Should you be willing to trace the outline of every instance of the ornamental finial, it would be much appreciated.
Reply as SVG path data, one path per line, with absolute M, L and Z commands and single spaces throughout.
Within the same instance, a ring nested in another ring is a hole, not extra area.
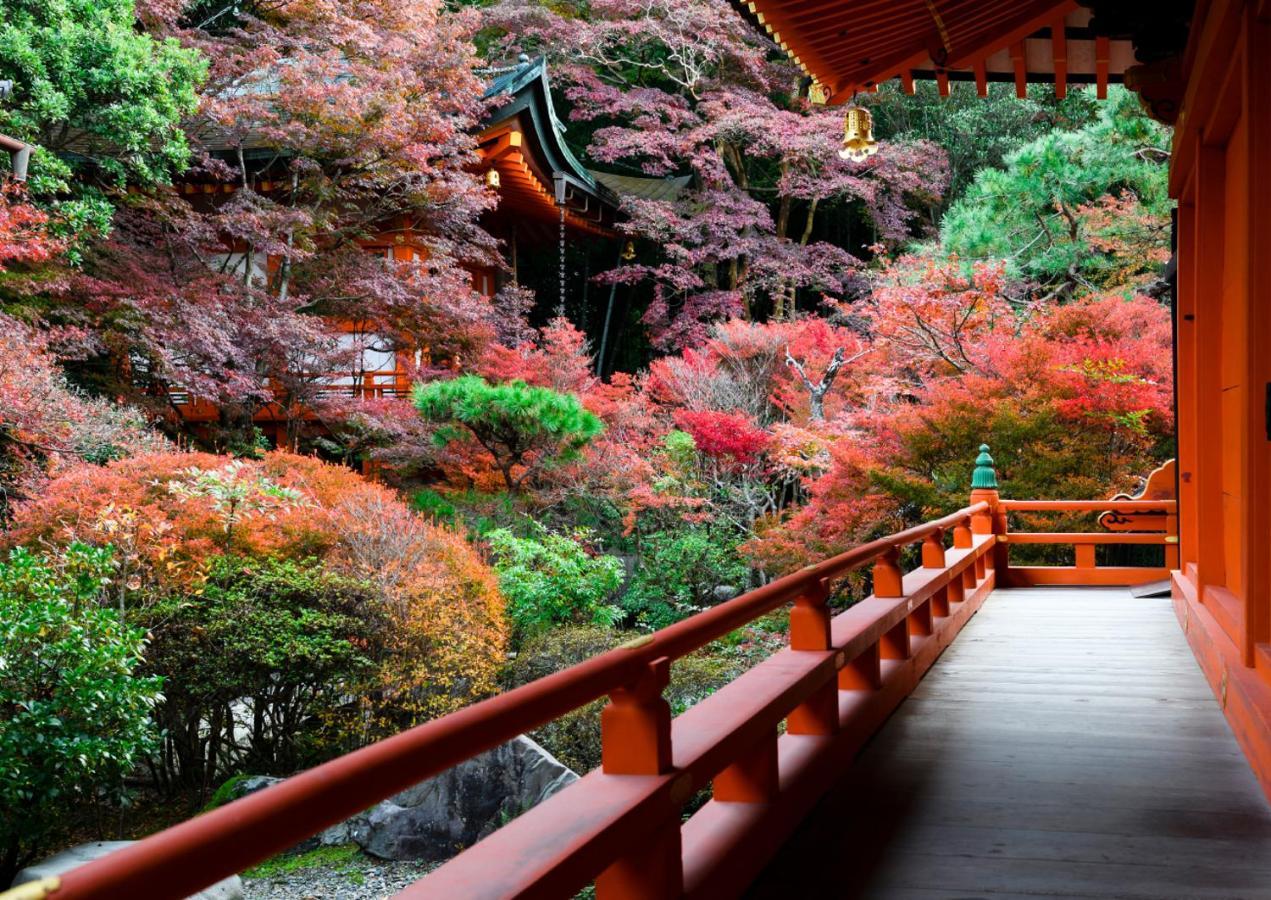
M 989 489 L 996 490 L 998 486 L 993 459 L 989 453 L 989 445 L 981 444 L 979 450 L 979 454 L 975 462 L 975 467 L 972 478 L 972 489 Z

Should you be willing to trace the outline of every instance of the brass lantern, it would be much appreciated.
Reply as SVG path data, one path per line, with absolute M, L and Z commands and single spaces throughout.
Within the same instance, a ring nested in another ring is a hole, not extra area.
M 841 158 L 860 162 L 877 152 L 877 145 L 872 132 L 872 119 L 868 110 L 853 104 L 846 109 L 844 138 L 839 154 Z
M 633 241 L 627 240 L 621 254 L 621 259 L 628 262 L 632 260 L 636 257 L 636 249 Z
M 830 93 L 826 86 L 817 81 L 813 81 L 809 87 L 808 97 L 811 104 L 819 106 L 823 106 L 827 104 L 829 99 Z
M 485 179 L 487 186 L 493 189 L 498 189 L 501 184 L 501 180 L 499 170 L 492 168 L 486 171 Z

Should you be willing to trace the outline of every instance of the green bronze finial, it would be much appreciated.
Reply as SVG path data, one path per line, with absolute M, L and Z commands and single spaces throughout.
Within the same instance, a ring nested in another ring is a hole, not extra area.
M 993 457 L 989 454 L 989 445 L 981 444 L 979 450 L 979 454 L 976 460 L 972 480 L 972 489 L 998 489 Z

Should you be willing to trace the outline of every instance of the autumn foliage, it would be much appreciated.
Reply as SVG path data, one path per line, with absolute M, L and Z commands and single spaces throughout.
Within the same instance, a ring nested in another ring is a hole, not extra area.
M 81 466 L 52 482 L 40 498 L 21 507 L 5 544 L 62 545 L 72 541 L 114 546 L 121 562 L 121 603 L 145 603 L 146 597 L 174 592 L 197 592 L 215 555 L 323 560 L 329 569 L 373 583 L 390 621 L 380 675 L 384 714 L 409 721 L 452 709 L 493 690 L 505 640 L 501 598 L 491 571 L 459 532 L 426 522 L 414 514 L 390 491 L 342 467 L 278 451 L 258 461 L 234 461 L 210 454 L 169 452 L 139 455 L 102 466 Z M 221 479 L 227 488 L 218 494 L 187 489 L 206 473 Z M 224 497 L 236 492 L 241 497 L 235 514 Z M 227 533 L 227 520 L 238 515 L 232 532 Z

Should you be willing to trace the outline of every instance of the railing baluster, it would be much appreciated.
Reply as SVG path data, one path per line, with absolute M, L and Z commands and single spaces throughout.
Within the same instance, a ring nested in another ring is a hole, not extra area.
M 940 618 L 945 618 L 949 616 L 950 612 L 949 585 L 945 585 L 938 589 L 931 599 L 930 604 L 931 615 L 933 619 Z
M 829 580 L 822 578 L 796 598 L 790 620 L 790 648 L 799 651 L 827 651 L 830 647 L 830 617 L 828 608 Z M 790 713 L 787 719 L 787 731 L 793 734 L 827 735 L 835 733 L 838 727 L 837 678 L 828 680 Z
M 875 597 L 884 598 L 897 598 L 903 596 L 903 574 L 899 567 L 899 551 L 896 547 L 892 547 L 883 552 L 875 562 L 873 569 L 873 592 Z
M 875 563 L 873 570 L 874 596 L 878 598 L 899 598 L 903 596 L 903 574 L 899 567 L 899 550 L 893 546 L 882 554 Z M 906 618 L 885 633 L 880 640 L 880 654 L 883 659 L 908 659 L 911 654 L 908 623 Z
M 830 647 L 830 616 L 827 604 L 829 593 L 829 579 L 819 579 L 815 584 L 796 598 L 790 614 L 789 646 L 792 650 L 824 651 Z
M 831 735 L 837 733 L 839 725 L 838 704 L 838 687 L 837 678 L 831 678 L 813 692 L 811 696 L 792 710 L 787 718 L 787 730 L 788 734 L 809 735 Z
M 774 730 L 715 777 L 712 786 L 714 799 L 723 802 L 761 803 L 771 801 L 779 792 L 777 734 Z
M 838 673 L 838 690 L 874 690 L 881 687 L 880 648 L 879 643 L 874 643 L 858 656 L 846 664 Z
M 950 582 L 949 589 L 949 599 L 954 602 L 963 602 L 967 590 L 975 590 L 975 569 L 973 563 L 964 568 L 961 573 Z M 969 516 L 958 521 L 953 530 L 953 545 L 955 549 L 972 549 L 973 543 L 972 521 Z
M 614 691 L 601 714 L 602 754 L 602 767 L 605 774 L 655 775 L 664 774 L 671 769 L 671 713 L 669 704 L 661 694 L 669 683 L 670 660 L 662 658 L 650 664 L 644 676 L 634 683 Z
M 946 565 L 944 544 L 944 530 L 936 529 L 924 538 L 922 545 L 922 567 L 929 569 L 943 569 Z
M 662 694 L 669 682 L 670 659 L 660 658 L 649 665 L 643 676 L 634 683 L 614 691 L 601 715 L 602 770 L 609 775 L 664 775 L 672 769 L 671 738 L 671 709 Z M 595 882 L 597 900 L 653 900 L 681 895 L 683 888 L 682 857 L 679 810 L 673 803 L 667 805 L 665 822 L 602 872 Z

